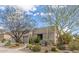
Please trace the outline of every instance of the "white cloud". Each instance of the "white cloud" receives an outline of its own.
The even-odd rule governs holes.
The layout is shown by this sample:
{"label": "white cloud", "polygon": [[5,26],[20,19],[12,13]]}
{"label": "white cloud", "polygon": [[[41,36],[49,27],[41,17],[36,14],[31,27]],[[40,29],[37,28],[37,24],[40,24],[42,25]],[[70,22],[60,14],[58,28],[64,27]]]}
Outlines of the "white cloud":
{"label": "white cloud", "polygon": [[32,11],[35,11],[37,9],[34,7],[33,6]]}
{"label": "white cloud", "polygon": [[67,31],[68,30],[69,31],[71,30],[67,27],[66,27],[62,30]]}
{"label": "white cloud", "polygon": [[39,14],[42,16],[44,16],[46,14],[42,12],[42,13]]}
{"label": "white cloud", "polygon": [[1,10],[5,10],[5,7],[1,6],[0,7]]}
{"label": "white cloud", "polygon": [[33,6],[35,5],[17,5],[19,6],[25,10],[28,11],[29,10],[33,10],[33,11],[37,9]]}
{"label": "white cloud", "polygon": [[39,13],[35,13],[34,16],[39,15],[41,14]]}
{"label": "white cloud", "polygon": [[0,28],[0,29],[4,29],[1,25]]}

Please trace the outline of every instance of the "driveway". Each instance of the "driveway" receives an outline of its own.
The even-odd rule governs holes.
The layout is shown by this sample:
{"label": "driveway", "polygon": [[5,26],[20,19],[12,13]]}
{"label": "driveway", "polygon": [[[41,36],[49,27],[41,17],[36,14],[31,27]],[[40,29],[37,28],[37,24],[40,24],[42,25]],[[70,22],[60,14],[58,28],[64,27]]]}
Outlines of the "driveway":
{"label": "driveway", "polygon": [[22,51],[17,50],[19,49],[13,49],[2,47],[0,47],[0,53],[25,53]]}
{"label": "driveway", "polygon": [[0,53],[23,53],[25,52],[19,50],[21,49],[25,46],[18,48],[15,49],[9,48],[4,47],[4,44],[2,43],[0,43]]}

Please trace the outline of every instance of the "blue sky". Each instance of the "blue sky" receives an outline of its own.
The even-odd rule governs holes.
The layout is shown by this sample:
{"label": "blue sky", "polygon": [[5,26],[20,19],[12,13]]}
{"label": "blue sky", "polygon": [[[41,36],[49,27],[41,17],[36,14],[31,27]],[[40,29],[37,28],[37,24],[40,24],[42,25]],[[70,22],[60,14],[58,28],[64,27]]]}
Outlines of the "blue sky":
{"label": "blue sky", "polygon": [[[39,28],[42,27],[46,27],[47,25],[43,22],[40,21],[40,18],[42,21],[42,19],[39,15],[40,13],[45,12],[44,10],[44,6],[40,5],[36,6],[32,5],[23,6],[25,5],[19,5],[19,7],[20,7],[26,11],[27,13],[28,11],[28,14],[33,18],[31,19],[35,20],[37,25],[35,26]],[[7,6],[0,6],[0,14],[7,13],[6,10],[7,10],[6,7]],[[2,19],[0,17],[0,23]]]}
{"label": "blue sky", "polygon": [[[26,7],[25,5],[16,5],[22,9],[25,10],[25,11],[28,15],[31,16],[33,20],[36,21],[36,26],[37,28],[46,27],[49,25],[44,20],[41,16],[44,16],[46,12],[47,13],[47,10],[45,8],[46,8],[46,5],[27,5]],[[6,5],[5,6],[0,6],[0,14],[9,13],[7,12],[9,9],[6,8]],[[0,23],[3,19],[0,18]],[[53,8],[56,8],[57,6],[53,6]],[[51,21],[54,21],[55,19],[54,19],[54,16],[51,18],[54,19],[54,20]],[[14,9],[13,10],[10,10],[10,12],[13,11]],[[74,8],[70,6],[70,8]],[[77,31],[74,32],[76,33]],[[77,13],[78,15],[79,13]],[[77,19],[76,17],[75,19]],[[42,15],[40,16],[40,15]],[[2,17],[0,16],[0,17]],[[1,26],[0,27],[1,28]],[[62,6],[61,6],[62,7]],[[75,15],[76,16],[76,15]],[[74,18],[73,19],[74,19]],[[74,29],[75,29],[75,28]]]}
{"label": "blue sky", "polygon": [[44,10],[44,7],[46,6],[42,5],[38,5],[34,7],[34,10],[31,10],[32,15],[31,13],[30,15],[37,23],[37,27],[40,27],[38,28],[42,27],[46,27],[48,25],[44,22],[41,21],[43,20],[40,15],[40,14],[45,13],[47,12]]}

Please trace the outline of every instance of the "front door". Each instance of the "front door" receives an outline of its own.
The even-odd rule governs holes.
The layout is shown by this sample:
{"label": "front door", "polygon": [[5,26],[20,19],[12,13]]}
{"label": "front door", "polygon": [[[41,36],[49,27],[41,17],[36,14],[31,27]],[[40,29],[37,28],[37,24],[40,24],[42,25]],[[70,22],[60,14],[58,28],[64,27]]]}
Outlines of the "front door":
{"label": "front door", "polygon": [[38,37],[41,39],[39,40],[43,40],[43,34],[37,34],[37,38]]}

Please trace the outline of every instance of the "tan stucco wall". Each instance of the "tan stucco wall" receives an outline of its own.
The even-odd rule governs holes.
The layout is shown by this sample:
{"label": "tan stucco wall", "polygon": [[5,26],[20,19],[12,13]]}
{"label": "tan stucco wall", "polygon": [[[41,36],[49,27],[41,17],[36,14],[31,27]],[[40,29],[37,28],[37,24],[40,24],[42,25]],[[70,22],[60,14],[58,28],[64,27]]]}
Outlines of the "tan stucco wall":
{"label": "tan stucco wall", "polygon": [[39,34],[43,34],[43,39],[48,40],[52,40],[55,44],[57,41],[57,34],[56,29],[51,28],[47,29],[49,28],[45,28],[41,29],[36,29],[34,30],[32,35],[34,36],[35,35]]}
{"label": "tan stucco wall", "polygon": [[11,36],[7,34],[4,34],[4,39],[11,39]]}
{"label": "tan stucco wall", "polygon": [[4,39],[4,35],[2,34],[0,34],[0,40]]}

